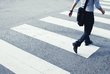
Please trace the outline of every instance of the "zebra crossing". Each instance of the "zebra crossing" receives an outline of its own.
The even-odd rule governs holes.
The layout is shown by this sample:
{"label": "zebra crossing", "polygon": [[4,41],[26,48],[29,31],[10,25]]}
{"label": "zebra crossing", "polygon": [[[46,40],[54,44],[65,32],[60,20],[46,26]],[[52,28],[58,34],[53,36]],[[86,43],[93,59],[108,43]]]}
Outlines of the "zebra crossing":
{"label": "zebra crossing", "polygon": [[[82,31],[83,31],[83,27],[79,27],[76,22],[64,20],[59,18],[49,16],[47,17],[39,20],[46,22],[52,23],[60,26],[66,27],[77,30]],[[110,39],[110,31],[109,30],[101,29],[103,28],[94,27],[94,30],[93,28],[92,34],[106,38]],[[68,25],[67,26],[67,24],[68,24]],[[73,26],[73,24],[74,24],[74,25]],[[107,34],[107,35],[106,36],[106,34]]]}
{"label": "zebra crossing", "polygon": [[[6,42],[7,41],[0,40],[0,59],[1,57],[0,62],[0,64],[4,65],[6,67],[12,71],[17,74],[70,74],[70,73],[60,68],[58,68],[58,67],[51,64],[35,56],[26,52],[21,49],[14,46]],[[13,52],[8,52],[11,51]]]}
{"label": "zebra crossing", "polygon": [[[71,73],[58,67],[42,59],[27,52],[26,52],[19,48],[5,41],[0,39],[0,64],[1,64],[9,69],[15,73],[20,74],[53,74],[69,74]],[[32,38],[40,40],[54,46],[58,47],[74,54],[75,54],[73,50],[72,43],[72,42],[77,41],[73,38],[69,38],[71,37],[66,36],[56,33],[46,30],[33,26],[30,25],[32,24],[21,24],[21,25],[10,28],[10,30],[15,31],[20,34],[25,34],[23,35],[28,36]],[[78,31],[84,32],[83,31],[83,27],[79,27],[75,21],[65,20],[66,19],[50,16],[45,17],[38,20],[41,22],[50,23],[50,24],[67,28],[74,29]],[[101,48],[101,47],[93,45],[87,46],[86,47],[84,43],[80,46],[82,47],[79,47],[78,54],[79,55],[85,58],[88,58],[93,54],[99,49]],[[105,29],[94,26],[92,33],[94,35],[100,37],[107,38],[105,39],[110,39],[110,30]],[[95,16],[95,21],[105,24],[109,26],[110,26],[110,19],[108,18],[101,17],[97,16]],[[59,14],[64,16],[68,14],[68,11],[63,11],[65,12],[60,12]],[[106,0],[102,1],[101,4],[110,5],[110,3],[104,1],[108,1],[110,0]],[[110,12],[108,11],[106,11],[105,15],[110,16]],[[104,8],[110,10],[109,6],[105,6],[103,5]],[[76,12],[74,12],[73,17],[77,18],[76,17]],[[99,11],[95,10],[96,11],[94,12],[99,14]],[[8,52],[11,51],[13,52]]]}
{"label": "zebra crossing", "polygon": [[[17,31],[18,32],[29,36],[40,40],[53,45],[66,50],[70,52],[73,52],[74,53],[72,49],[73,49],[72,46],[72,42],[77,40],[73,39],[72,39],[68,37],[54,33],[49,31],[38,28],[25,24],[24,24],[22,25],[21,25],[17,27],[12,28],[12,30]],[[81,55],[87,58],[93,53],[100,48],[96,46],[94,46],[92,45],[88,47],[83,44],[82,47],[78,48],[82,50],[80,52],[79,50],[79,55]],[[84,51],[88,51],[88,53],[86,52],[85,54]],[[90,52],[91,49],[91,54]],[[85,50],[86,49],[88,50]]]}
{"label": "zebra crossing", "polygon": [[[106,18],[102,18],[102,17],[95,16],[96,23],[97,22],[99,22],[110,25],[109,20],[110,22],[110,19]],[[74,11],[73,17],[77,17],[77,13],[75,12]],[[65,12],[60,13],[66,15],[68,14]],[[106,13],[105,12],[105,14],[106,14]],[[102,20],[104,21],[101,21]]]}
{"label": "zebra crossing", "polygon": [[110,5],[110,3],[106,2],[101,2],[101,4]]}
{"label": "zebra crossing", "polygon": [[[98,14],[102,14],[101,13],[99,10],[95,9],[94,12]],[[103,15],[107,15],[110,16],[110,12],[109,11],[105,11],[107,12]],[[65,14],[65,15],[69,12],[67,11],[63,12],[61,12],[61,14]],[[76,11],[78,8],[75,8]],[[76,14],[76,13],[75,12],[75,14]]]}

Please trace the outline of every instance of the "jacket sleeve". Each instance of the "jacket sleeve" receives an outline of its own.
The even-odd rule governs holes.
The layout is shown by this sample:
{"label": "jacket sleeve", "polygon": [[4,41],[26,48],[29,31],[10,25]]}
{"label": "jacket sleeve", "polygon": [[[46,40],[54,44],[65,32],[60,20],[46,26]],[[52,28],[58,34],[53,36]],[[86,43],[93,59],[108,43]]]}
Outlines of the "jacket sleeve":
{"label": "jacket sleeve", "polygon": [[95,7],[99,9],[100,7],[101,9],[101,6],[99,0],[95,0]]}
{"label": "jacket sleeve", "polygon": [[75,0],[75,3],[77,3],[81,0]]}

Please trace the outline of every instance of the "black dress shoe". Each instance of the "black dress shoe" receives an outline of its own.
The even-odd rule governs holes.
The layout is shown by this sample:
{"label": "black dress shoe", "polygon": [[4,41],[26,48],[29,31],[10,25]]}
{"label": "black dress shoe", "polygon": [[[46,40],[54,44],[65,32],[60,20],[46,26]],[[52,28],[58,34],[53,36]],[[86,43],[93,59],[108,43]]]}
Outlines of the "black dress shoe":
{"label": "black dress shoe", "polygon": [[73,49],[75,53],[77,53],[78,45],[75,43],[73,43]]}
{"label": "black dress shoe", "polygon": [[87,46],[94,43],[90,40],[89,42],[85,42],[85,45]]}

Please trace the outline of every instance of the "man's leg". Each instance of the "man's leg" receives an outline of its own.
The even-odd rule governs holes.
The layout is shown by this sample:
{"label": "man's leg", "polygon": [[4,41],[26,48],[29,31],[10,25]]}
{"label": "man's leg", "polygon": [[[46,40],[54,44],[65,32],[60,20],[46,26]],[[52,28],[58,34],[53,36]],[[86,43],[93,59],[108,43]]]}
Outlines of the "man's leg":
{"label": "man's leg", "polygon": [[85,32],[81,37],[81,38],[77,40],[77,41],[73,43],[74,48],[73,48],[75,52],[76,53],[77,53],[77,49],[85,39],[86,39],[87,35]]}
{"label": "man's leg", "polygon": [[93,43],[90,39],[90,37],[89,37],[93,28],[94,20],[94,14],[92,13],[88,13],[87,15],[87,19],[86,20],[88,21],[85,22],[84,31],[87,35],[86,34],[87,37],[85,39],[85,45],[88,45]]}

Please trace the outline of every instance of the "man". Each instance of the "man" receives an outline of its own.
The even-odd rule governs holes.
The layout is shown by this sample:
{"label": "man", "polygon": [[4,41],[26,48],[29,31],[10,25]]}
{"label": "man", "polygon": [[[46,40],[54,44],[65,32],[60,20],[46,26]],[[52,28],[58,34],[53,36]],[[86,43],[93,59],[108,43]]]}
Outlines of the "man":
{"label": "man", "polygon": [[[74,49],[73,47],[74,50],[76,54],[77,52],[77,50],[79,46],[80,46],[83,41],[85,41],[85,45],[87,46],[93,43],[90,39],[90,37],[89,37],[91,33],[93,27],[94,21],[94,4],[96,8],[102,12],[103,15],[105,12],[102,8],[99,2],[99,0],[89,0],[87,6],[85,10],[86,11],[86,15],[84,19],[85,20],[84,23],[84,32],[80,39],[79,39],[75,42],[73,44]],[[86,1],[87,0],[76,0],[73,4],[71,9],[69,13],[70,18],[72,15],[73,10],[79,1],[81,1],[81,7],[83,8]]]}

